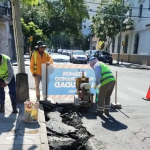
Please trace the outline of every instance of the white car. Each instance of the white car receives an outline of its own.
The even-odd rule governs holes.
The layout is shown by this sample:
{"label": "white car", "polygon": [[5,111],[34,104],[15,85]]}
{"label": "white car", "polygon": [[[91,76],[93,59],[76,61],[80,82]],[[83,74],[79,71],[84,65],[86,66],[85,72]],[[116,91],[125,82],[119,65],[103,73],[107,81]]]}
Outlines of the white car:
{"label": "white car", "polygon": [[55,53],[51,54],[52,60],[53,58],[54,63],[70,63],[70,59],[69,56],[67,56],[59,54],[53,54]]}
{"label": "white car", "polygon": [[57,52],[57,53],[61,53],[62,49],[58,49]]}
{"label": "white car", "polygon": [[75,52],[74,50],[70,56],[70,62],[75,63],[83,63],[87,64],[87,57],[83,51],[79,50],[75,50]]}

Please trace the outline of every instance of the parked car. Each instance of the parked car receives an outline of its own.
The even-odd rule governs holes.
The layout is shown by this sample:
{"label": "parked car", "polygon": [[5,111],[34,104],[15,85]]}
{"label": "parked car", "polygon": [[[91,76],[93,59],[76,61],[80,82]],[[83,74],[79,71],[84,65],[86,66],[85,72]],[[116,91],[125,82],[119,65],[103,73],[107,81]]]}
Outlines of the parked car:
{"label": "parked car", "polygon": [[67,55],[67,50],[64,49],[63,51],[62,49],[62,53],[63,55]]}
{"label": "parked car", "polygon": [[51,54],[52,60],[53,58],[54,63],[66,63],[64,64],[69,63],[70,63],[70,59],[69,56],[67,56],[59,54],[53,54],[55,53]]}
{"label": "parked car", "polygon": [[72,54],[73,50],[68,50],[67,53],[68,57],[69,56]]}
{"label": "parked car", "polygon": [[100,50],[97,50],[94,55],[94,58],[95,56],[98,60],[103,62],[106,63],[112,64],[113,63],[113,59],[111,54],[108,52]]}
{"label": "parked car", "polygon": [[70,56],[70,62],[75,63],[80,63],[78,62],[82,63],[85,63],[86,65],[87,61],[87,57],[84,52],[80,50],[76,50],[75,52],[74,50]]}
{"label": "parked car", "polygon": [[63,49],[59,49],[58,48],[57,53],[61,53],[61,50]]}

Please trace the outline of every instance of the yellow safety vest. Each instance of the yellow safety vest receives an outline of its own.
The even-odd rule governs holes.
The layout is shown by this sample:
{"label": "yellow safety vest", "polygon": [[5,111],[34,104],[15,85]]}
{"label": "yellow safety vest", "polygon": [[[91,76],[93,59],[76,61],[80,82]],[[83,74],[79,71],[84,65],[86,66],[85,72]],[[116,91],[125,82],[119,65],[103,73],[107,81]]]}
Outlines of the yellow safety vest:
{"label": "yellow safety vest", "polygon": [[[34,71],[36,74],[37,66],[37,51],[35,51],[34,54]],[[48,53],[44,51],[44,52],[46,55],[47,57]]]}

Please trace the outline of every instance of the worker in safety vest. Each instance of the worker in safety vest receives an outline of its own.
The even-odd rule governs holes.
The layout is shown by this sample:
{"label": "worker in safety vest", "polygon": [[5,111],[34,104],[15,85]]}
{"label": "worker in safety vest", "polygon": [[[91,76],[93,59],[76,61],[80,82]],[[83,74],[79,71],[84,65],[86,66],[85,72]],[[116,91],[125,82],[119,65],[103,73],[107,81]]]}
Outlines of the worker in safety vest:
{"label": "worker in safety vest", "polygon": [[13,69],[11,64],[10,59],[7,55],[1,54],[0,55],[0,112],[4,112],[5,110],[5,93],[4,89],[8,84],[9,92],[10,97],[13,110],[13,113],[18,113],[17,109],[16,92],[16,85]]}
{"label": "worker in safety vest", "polygon": [[51,56],[46,52],[44,51],[46,47],[47,46],[42,44],[44,43],[42,41],[38,41],[37,44],[38,44],[37,46],[37,50],[33,52],[31,59],[30,68],[30,70],[32,74],[35,79],[36,93],[37,101],[41,100],[40,99],[40,92],[39,85],[42,78],[42,64],[53,64],[53,60]]}
{"label": "worker in safety vest", "polygon": [[91,68],[94,69],[96,79],[94,88],[97,89],[100,84],[99,93],[99,95],[97,105],[98,103],[97,108],[97,112],[100,116],[101,114],[102,116],[103,112],[107,115],[109,115],[110,99],[112,93],[115,85],[115,80],[114,76],[109,68],[106,64],[102,62],[98,62],[98,60],[94,57],[92,57],[89,61]]}

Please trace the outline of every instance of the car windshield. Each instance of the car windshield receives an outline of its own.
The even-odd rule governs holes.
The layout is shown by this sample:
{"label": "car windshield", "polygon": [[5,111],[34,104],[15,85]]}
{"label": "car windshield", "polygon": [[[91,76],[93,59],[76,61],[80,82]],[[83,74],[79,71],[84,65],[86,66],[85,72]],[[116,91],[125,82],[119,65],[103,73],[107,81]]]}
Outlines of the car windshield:
{"label": "car windshield", "polygon": [[76,51],[75,53],[74,51],[74,55],[84,55],[84,52],[80,51]]}

